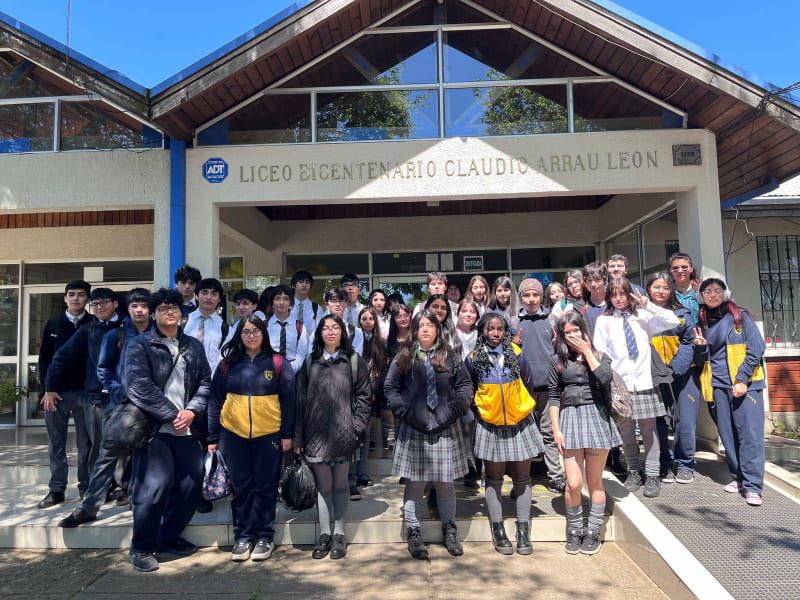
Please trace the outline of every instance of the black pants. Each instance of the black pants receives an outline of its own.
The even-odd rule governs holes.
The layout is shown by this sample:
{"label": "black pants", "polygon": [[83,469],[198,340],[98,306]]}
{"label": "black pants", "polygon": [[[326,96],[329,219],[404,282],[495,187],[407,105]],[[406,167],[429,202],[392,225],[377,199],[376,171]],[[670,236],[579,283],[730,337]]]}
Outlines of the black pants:
{"label": "black pants", "polygon": [[283,459],[279,434],[264,436],[249,440],[238,436],[221,427],[220,431],[219,448],[228,467],[233,489],[233,497],[231,505],[235,542],[272,541],[274,537],[274,525],[279,481]]}
{"label": "black pants", "polygon": [[132,498],[132,506],[134,519],[132,549],[137,552],[155,552],[162,548],[173,546],[194,515],[201,496],[204,451],[196,438],[189,436],[178,436],[159,432],[146,447],[133,453],[134,492]]}

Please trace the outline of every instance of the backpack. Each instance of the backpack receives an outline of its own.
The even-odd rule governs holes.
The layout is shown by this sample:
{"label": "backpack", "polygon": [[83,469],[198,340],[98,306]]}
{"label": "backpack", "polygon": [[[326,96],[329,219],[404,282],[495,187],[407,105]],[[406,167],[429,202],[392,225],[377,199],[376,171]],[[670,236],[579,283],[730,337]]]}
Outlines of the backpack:
{"label": "backpack", "polygon": [[[284,358],[281,354],[273,352],[272,358],[273,362],[273,365],[277,378],[280,379],[281,372],[284,360]],[[229,372],[230,364],[226,358],[225,360],[221,361],[219,367],[224,379],[227,380],[228,370]]]}

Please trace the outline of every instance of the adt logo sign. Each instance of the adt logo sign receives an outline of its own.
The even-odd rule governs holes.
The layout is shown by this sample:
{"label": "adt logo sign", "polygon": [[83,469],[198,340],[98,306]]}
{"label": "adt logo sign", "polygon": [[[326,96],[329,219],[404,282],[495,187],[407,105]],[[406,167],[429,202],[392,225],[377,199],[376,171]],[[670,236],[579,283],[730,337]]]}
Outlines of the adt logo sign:
{"label": "adt logo sign", "polygon": [[222,158],[210,158],[202,164],[203,172],[203,176],[209,183],[220,183],[225,180],[228,174],[228,165]]}

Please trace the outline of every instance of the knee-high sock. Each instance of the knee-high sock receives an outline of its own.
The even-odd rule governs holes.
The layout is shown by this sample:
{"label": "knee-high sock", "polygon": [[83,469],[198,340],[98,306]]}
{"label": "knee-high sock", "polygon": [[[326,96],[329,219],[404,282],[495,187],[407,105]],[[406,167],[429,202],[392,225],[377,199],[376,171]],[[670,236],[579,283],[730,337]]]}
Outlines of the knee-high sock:
{"label": "knee-high sock", "polygon": [[602,525],[605,511],[605,502],[598,503],[592,502],[588,519],[587,528],[590,530],[599,530]]}
{"label": "knee-high sock", "polygon": [[513,492],[516,499],[516,509],[517,521],[520,523],[528,523],[530,519],[531,505],[532,498],[531,479],[529,477],[519,480],[513,480]]}
{"label": "knee-high sock", "polygon": [[568,528],[573,529],[581,529],[583,526],[583,509],[581,504],[574,506],[566,505],[566,515]]}
{"label": "knee-high sock", "polygon": [[485,495],[490,522],[495,523],[502,522],[503,517],[502,514],[502,479],[491,479],[487,476],[485,480]]}
{"label": "knee-high sock", "polygon": [[442,523],[455,522],[455,510],[456,502],[454,486],[452,482],[435,482],[434,486],[436,493],[439,513]]}
{"label": "knee-high sock", "polygon": [[658,477],[660,473],[660,446],[656,424],[656,418],[650,419],[640,419],[639,424],[646,454],[645,463],[645,474],[649,477]]}
{"label": "knee-high sock", "polygon": [[404,502],[403,506],[405,519],[407,527],[419,528],[421,524],[421,509],[423,501],[423,493],[425,488],[426,482],[414,481],[407,481],[404,492]]}

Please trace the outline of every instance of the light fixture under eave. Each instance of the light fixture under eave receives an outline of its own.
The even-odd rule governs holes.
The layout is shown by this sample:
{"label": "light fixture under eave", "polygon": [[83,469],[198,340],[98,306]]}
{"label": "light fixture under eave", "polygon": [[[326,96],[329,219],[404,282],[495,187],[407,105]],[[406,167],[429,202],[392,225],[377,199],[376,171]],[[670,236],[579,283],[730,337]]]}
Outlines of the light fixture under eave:
{"label": "light fixture under eave", "polygon": [[440,203],[439,201],[427,201],[426,203],[427,207],[433,207],[431,208],[439,207]]}

